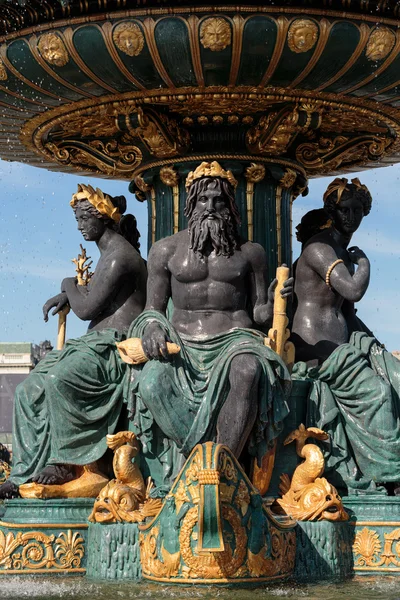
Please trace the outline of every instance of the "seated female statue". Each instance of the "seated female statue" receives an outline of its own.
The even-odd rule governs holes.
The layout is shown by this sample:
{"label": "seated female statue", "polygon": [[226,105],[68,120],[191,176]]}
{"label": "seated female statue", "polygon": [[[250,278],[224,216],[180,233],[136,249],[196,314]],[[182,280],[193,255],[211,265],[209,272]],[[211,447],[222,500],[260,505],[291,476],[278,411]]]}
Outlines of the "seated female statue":
{"label": "seated female statue", "polygon": [[[330,443],[325,448],[325,471],[331,482],[344,493],[359,490],[374,493],[386,490],[377,484],[384,483],[389,491],[400,494],[400,362],[380,344],[357,316],[353,305],[364,296],[369,283],[370,265],[364,253],[357,247],[348,248],[352,236],[370,210],[372,200],[369,191],[355,178],[350,184],[343,177],[331,183],[324,196],[324,207],[329,221],[324,223],[320,212],[304,220],[298,230],[303,245],[301,255],[297,263],[295,278],[295,292],[297,304],[292,329],[298,362],[293,371],[293,378],[308,380],[310,385],[307,403],[307,426],[317,427],[329,433]],[[308,221],[317,222],[321,217],[321,223],[316,233]]]}
{"label": "seated female statue", "polygon": [[79,318],[90,321],[88,332],[80,338],[68,340],[63,350],[50,352],[17,388],[15,397],[13,433],[13,466],[9,480],[0,487],[0,498],[16,496],[20,485],[30,481],[47,485],[66,483],[75,477],[75,466],[89,465],[102,457],[106,450],[106,435],[114,433],[123,403],[122,387],[126,366],[120,358],[115,343],[124,338],[130,324],[142,311],[145,304],[147,273],[145,261],[140,257],[136,219],[131,215],[122,216],[126,209],[126,199],[122,196],[113,198],[90,186],[80,185],[71,202],[79,228],[85,240],[95,242],[100,252],[100,259],[88,285],[79,285],[75,277],[63,279],[61,293],[47,301],[42,309],[46,322],[51,308],[56,315],[67,303]]}

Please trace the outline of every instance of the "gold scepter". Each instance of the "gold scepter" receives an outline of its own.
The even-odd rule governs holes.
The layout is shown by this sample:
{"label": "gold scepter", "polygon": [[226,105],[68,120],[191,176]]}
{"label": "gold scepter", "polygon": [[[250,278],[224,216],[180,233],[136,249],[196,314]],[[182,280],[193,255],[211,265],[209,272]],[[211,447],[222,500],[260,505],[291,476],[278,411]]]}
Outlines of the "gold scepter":
{"label": "gold scepter", "polygon": [[67,316],[70,311],[69,305],[68,304],[62,308],[59,312],[58,327],[57,346],[57,350],[62,350],[65,344],[66,332],[66,324]]}
{"label": "gold scepter", "polygon": [[289,322],[286,312],[287,304],[287,298],[281,296],[281,292],[284,282],[288,279],[290,272],[288,266],[282,266],[277,268],[276,275],[277,280],[274,296],[273,324],[264,343],[275,351],[284,360],[290,372],[293,366],[295,355],[295,349],[293,343],[288,341],[291,333],[287,327]]}
{"label": "gold scepter", "polygon": [[[78,254],[78,258],[71,259],[76,266],[77,280],[78,285],[86,286],[89,282],[93,274],[90,270],[93,261],[88,262],[91,257],[86,256],[86,250],[80,243],[81,254]],[[66,326],[67,316],[70,311],[70,306],[66,304],[59,312],[57,344],[57,350],[62,350],[65,344],[66,334]]]}
{"label": "gold scepter", "polygon": [[[286,312],[287,304],[287,298],[281,297],[281,291],[284,283],[288,278],[290,273],[289,268],[285,266],[277,267],[276,275],[277,281],[274,296],[274,301],[273,320],[272,327],[269,331],[268,336],[265,340],[265,345],[269,347],[277,353],[284,361],[290,372],[293,366],[295,358],[295,348],[293,343],[288,341],[291,333],[287,327],[289,322]],[[258,466],[257,459],[254,459],[252,482],[259,491],[261,495],[265,495],[269,487],[274,466],[277,442],[275,438],[273,446],[263,456],[261,462],[261,467]]]}

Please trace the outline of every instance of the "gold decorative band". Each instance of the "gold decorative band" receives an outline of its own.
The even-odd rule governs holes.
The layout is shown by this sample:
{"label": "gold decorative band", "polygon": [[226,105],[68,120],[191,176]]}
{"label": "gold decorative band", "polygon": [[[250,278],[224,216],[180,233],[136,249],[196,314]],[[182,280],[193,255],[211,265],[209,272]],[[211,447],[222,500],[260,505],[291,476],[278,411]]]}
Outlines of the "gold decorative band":
{"label": "gold decorative band", "polygon": [[198,481],[200,485],[218,485],[220,481],[220,473],[217,471],[213,469],[204,469],[204,470],[198,472]]}
{"label": "gold decorative band", "polygon": [[46,528],[57,529],[88,529],[88,523],[39,523],[12,523],[0,521],[0,528],[19,529],[35,529],[39,528],[42,529]]}
{"label": "gold decorative band", "polygon": [[329,267],[326,273],[325,280],[326,285],[331,289],[330,280],[331,274],[334,268],[339,264],[344,262],[342,259],[338,259],[332,263]]}

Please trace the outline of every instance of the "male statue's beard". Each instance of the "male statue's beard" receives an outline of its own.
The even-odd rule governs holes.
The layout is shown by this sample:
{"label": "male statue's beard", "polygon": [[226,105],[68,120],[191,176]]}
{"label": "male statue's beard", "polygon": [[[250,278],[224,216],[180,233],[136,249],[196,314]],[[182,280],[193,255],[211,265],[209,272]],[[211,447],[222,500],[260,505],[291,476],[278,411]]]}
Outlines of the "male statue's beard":
{"label": "male statue's beard", "polygon": [[[231,256],[236,247],[236,233],[230,210],[226,208],[219,212],[210,213],[207,211],[200,213],[194,210],[188,224],[190,239],[190,248],[201,257],[203,257],[207,249],[208,242],[210,242],[217,255]],[[207,219],[212,213],[213,219]]]}

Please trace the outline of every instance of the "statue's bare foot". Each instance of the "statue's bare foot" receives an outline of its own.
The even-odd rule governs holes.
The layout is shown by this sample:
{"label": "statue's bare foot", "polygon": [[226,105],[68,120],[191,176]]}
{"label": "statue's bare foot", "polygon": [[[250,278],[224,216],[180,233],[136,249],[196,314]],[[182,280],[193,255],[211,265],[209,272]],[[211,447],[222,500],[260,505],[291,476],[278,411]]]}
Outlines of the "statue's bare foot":
{"label": "statue's bare foot", "polygon": [[3,484],[0,487],[0,499],[10,499],[19,497],[19,489],[17,485],[12,482],[8,480]]}
{"label": "statue's bare foot", "polygon": [[39,484],[44,485],[60,485],[68,482],[75,478],[75,473],[73,467],[65,465],[49,465],[43,469],[40,473],[33,478],[33,481]]}

